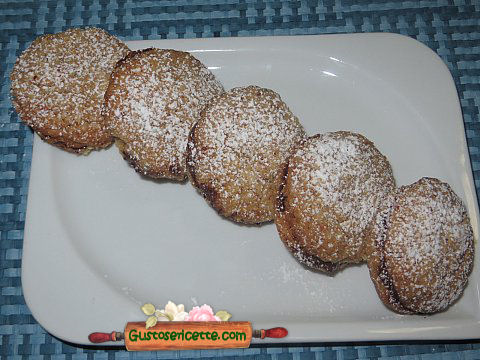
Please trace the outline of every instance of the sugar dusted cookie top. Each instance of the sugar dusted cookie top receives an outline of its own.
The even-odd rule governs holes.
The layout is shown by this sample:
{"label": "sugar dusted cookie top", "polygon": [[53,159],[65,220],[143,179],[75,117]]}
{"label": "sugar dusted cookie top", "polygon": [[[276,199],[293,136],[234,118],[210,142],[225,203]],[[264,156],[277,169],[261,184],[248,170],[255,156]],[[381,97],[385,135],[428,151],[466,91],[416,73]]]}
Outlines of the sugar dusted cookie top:
{"label": "sugar dusted cookie top", "polygon": [[213,99],[203,111],[201,118],[192,130],[189,137],[187,165],[190,179],[192,183],[212,206],[222,215],[234,221],[251,224],[272,221],[274,214],[275,201],[280,184],[282,165],[290,154],[295,146],[305,138],[303,127],[278,94],[271,90],[252,85],[247,87],[235,88]]}
{"label": "sugar dusted cookie top", "polygon": [[197,121],[204,106],[211,98],[223,92],[223,87],[209,70],[198,60],[187,52],[158,49],[147,49],[133,52],[116,66],[105,98],[106,102],[105,112],[111,131],[122,154],[138,172],[153,178],[166,178],[183,181],[186,177],[185,152],[189,132],[193,125]]}
{"label": "sugar dusted cookie top", "polygon": [[462,294],[473,266],[474,252],[473,232],[465,207],[460,199],[452,190],[449,185],[434,178],[423,178],[413,184],[400,187],[387,203],[377,218],[375,229],[376,235],[372,244],[368,263],[372,279],[383,302],[395,311],[402,313],[414,313],[429,314],[445,310]]}
{"label": "sugar dusted cookie top", "polygon": [[386,195],[395,190],[395,183],[389,162],[370,141],[361,135],[349,132],[342,131],[313,136],[300,145],[291,156],[285,168],[284,179],[280,190],[275,221],[281,238],[287,247],[300,262],[309,267],[329,273],[334,273],[349,263],[357,263],[363,260],[364,243],[369,235],[376,211]]}
{"label": "sugar dusted cookie top", "polygon": [[70,29],[64,32],[39,37],[20,55],[16,62],[11,75],[11,91],[13,103],[22,120],[30,126],[46,141],[68,151],[79,153],[87,153],[91,150],[105,147],[111,144],[112,138],[106,129],[102,111],[105,92],[108,86],[110,75],[116,63],[129,52],[128,47],[120,40],[100,29],[94,28]]}

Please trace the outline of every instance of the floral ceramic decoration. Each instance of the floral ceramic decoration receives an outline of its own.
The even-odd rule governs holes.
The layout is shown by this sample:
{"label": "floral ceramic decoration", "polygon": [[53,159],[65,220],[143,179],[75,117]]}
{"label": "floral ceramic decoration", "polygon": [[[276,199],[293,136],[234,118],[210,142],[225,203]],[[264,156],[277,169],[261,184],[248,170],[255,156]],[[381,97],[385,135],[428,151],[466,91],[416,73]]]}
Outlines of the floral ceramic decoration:
{"label": "floral ceramic decoration", "polygon": [[214,314],[213,310],[209,305],[205,304],[201,306],[195,306],[187,313],[183,304],[177,305],[169,300],[163,309],[157,309],[153,304],[149,303],[144,304],[141,308],[142,312],[147,315],[146,326],[147,329],[156,325],[160,321],[228,321],[232,315],[225,310],[221,310]]}

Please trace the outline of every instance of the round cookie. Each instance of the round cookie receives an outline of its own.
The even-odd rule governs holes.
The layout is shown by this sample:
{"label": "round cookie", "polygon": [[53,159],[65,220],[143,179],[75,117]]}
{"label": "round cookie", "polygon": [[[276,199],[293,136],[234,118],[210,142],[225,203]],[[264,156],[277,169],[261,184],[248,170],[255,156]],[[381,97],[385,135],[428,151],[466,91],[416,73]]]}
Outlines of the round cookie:
{"label": "round cookie", "polygon": [[409,313],[428,314],[443,311],[460,297],[466,285],[473,266],[474,252],[473,232],[466,209],[459,197],[453,192],[449,185],[433,178],[423,178],[410,185],[400,187],[383,206],[377,217],[374,229],[375,237],[368,247],[369,254],[367,261],[371,277],[380,298],[387,307],[399,313]]}
{"label": "round cookie", "polygon": [[370,141],[361,135],[349,132],[342,131],[316,135],[309,138],[296,149],[285,166],[283,181],[279,191],[275,221],[280,237],[295,258],[306,266],[332,275],[350,263],[360,263],[363,259],[366,239],[370,234],[376,211],[386,196],[395,189],[395,183],[389,162]]}
{"label": "round cookie", "polygon": [[90,150],[109,146],[113,139],[106,129],[102,111],[104,96],[113,69],[118,60],[128,54],[129,50],[125,44],[113,36],[100,29],[94,28],[70,29],[64,32],[39,37],[18,57],[11,74],[11,87],[12,101],[22,120],[31,127],[42,138],[51,144],[71,152],[87,154]]}
{"label": "round cookie", "polygon": [[290,154],[295,145],[304,140],[305,134],[302,126],[277,93],[271,90],[253,86],[233,89],[213,99],[204,110],[200,119],[191,131],[187,148],[187,165],[189,177],[192,183],[212,206],[222,215],[234,221],[249,224],[253,224],[271,221],[274,216],[275,200],[281,180],[281,166]]}
{"label": "round cookie", "polygon": [[145,50],[131,52],[128,56],[118,63],[113,72],[105,98],[106,102],[105,113],[110,130],[121,153],[137,172],[153,178],[167,178],[180,181],[186,179],[185,152],[189,131],[200,115],[201,110],[211,98],[223,92],[223,87],[209,70],[198,60],[187,52],[149,48]]}

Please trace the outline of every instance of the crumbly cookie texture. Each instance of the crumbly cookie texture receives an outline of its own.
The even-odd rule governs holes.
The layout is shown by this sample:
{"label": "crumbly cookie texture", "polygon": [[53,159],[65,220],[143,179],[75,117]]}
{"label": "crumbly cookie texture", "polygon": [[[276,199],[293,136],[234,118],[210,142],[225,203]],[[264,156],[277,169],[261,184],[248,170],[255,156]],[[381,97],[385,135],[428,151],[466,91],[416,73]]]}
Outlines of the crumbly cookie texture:
{"label": "crumbly cookie texture", "polygon": [[186,176],[185,153],[189,131],[198,119],[203,108],[210,99],[224,91],[222,85],[202,63],[190,54],[182,51],[155,49],[146,49],[131,53],[117,65],[114,71],[105,97],[106,101],[105,112],[111,133],[115,137],[117,146],[125,158],[137,172],[153,178],[168,178],[174,180],[184,180]]}
{"label": "crumbly cookie texture", "polygon": [[389,162],[370,141],[361,135],[349,132],[342,131],[313,136],[300,145],[291,156],[284,168],[284,177],[279,193],[275,221],[280,237],[287,247],[298,260],[308,267],[332,274],[350,263],[358,263],[363,260],[366,240],[371,233],[371,228],[376,212],[384,198],[395,189],[395,182]]}
{"label": "crumbly cookie texture", "polygon": [[305,133],[299,121],[275,91],[255,86],[235,88],[213,99],[204,110],[200,119],[190,133],[187,151],[187,164],[189,176],[192,183],[212,206],[222,215],[234,221],[250,224],[271,221],[274,216],[275,200],[281,180],[281,167],[296,145],[305,138]]}
{"label": "crumbly cookie texture", "polygon": [[449,185],[434,178],[423,178],[410,185],[400,187],[386,204],[383,211],[377,216],[374,241],[371,245],[371,251],[368,261],[371,276],[381,300],[394,311],[401,313],[410,313],[429,314],[445,310],[462,295],[473,266],[474,252],[473,232],[465,206]]}
{"label": "crumbly cookie texture", "polygon": [[86,154],[91,150],[106,147],[112,143],[112,138],[105,126],[102,110],[105,92],[108,86],[110,75],[116,63],[129,52],[128,47],[117,38],[98,28],[88,28],[84,29],[70,29],[64,32],[39,37],[19,56],[11,74],[11,87],[12,101],[22,120],[48,142],[67,151]]}

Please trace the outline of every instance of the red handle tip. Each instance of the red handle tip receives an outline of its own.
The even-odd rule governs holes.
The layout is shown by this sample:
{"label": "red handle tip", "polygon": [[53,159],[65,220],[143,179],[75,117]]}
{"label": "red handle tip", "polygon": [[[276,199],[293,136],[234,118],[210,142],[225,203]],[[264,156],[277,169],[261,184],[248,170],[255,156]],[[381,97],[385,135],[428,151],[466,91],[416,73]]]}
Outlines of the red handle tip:
{"label": "red handle tip", "polygon": [[109,341],[115,341],[115,332],[109,333],[93,332],[95,333],[91,333],[88,337],[89,341],[93,343],[101,343]]}
{"label": "red handle tip", "polygon": [[288,334],[288,330],[282,327],[277,327],[275,328],[265,330],[265,337],[276,338],[282,338],[287,336]]}

